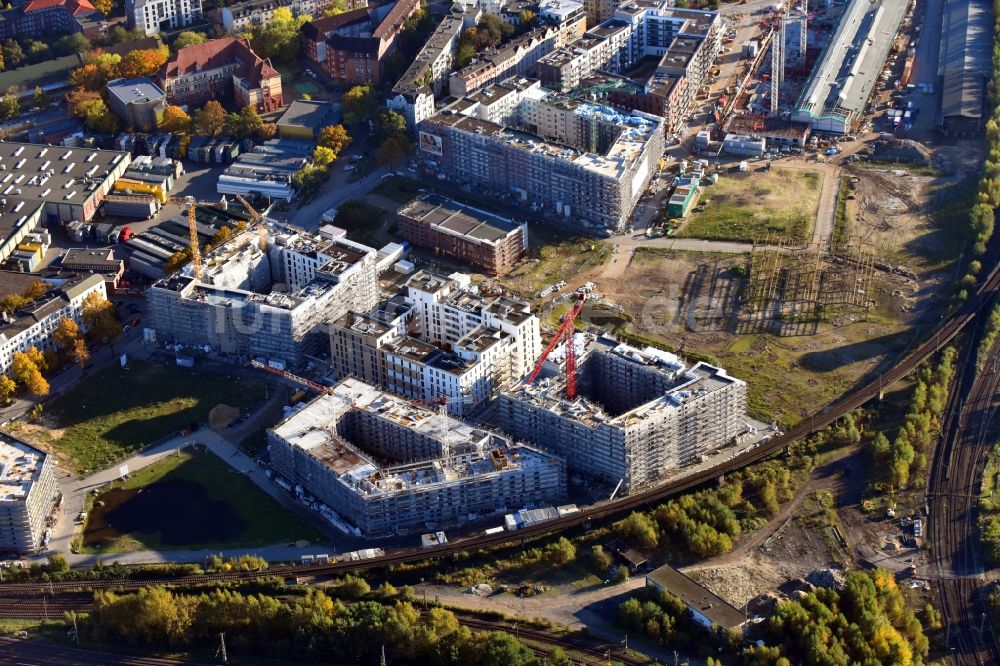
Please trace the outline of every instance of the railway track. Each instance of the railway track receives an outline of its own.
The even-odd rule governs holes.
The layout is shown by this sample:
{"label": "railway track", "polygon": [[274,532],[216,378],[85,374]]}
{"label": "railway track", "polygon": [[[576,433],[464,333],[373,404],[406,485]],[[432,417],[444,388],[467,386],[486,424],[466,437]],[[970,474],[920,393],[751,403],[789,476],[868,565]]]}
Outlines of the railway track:
{"label": "railway track", "polygon": [[972,335],[970,342],[960,355],[955,383],[950,395],[940,442],[936,450],[928,491],[929,518],[928,535],[931,543],[942,615],[947,624],[946,639],[954,661],[959,664],[985,665],[1000,663],[1000,648],[991,628],[978,540],[978,501],[984,467],[995,440],[997,399],[1000,388],[1000,346],[994,345],[983,372],[977,372],[975,365],[979,335]]}
{"label": "railway track", "polygon": [[0,636],[0,663],[22,666],[160,666],[198,665],[204,662],[182,661],[152,657],[132,656],[110,652],[65,647],[51,643],[31,640],[24,640]]}
{"label": "railway track", "polygon": [[929,337],[892,368],[861,387],[843,396],[789,429],[786,433],[708,469],[610,502],[602,502],[565,517],[510,532],[457,539],[431,551],[419,548],[397,549],[379,558],[305,566],[281,566],[255,572],[233,572],[162,579],[139,579],[72,581],[53,583],[0,583],[0,598],[48,591],[105,588],[131,590],[150,585],[188,586],[202,584],[248,581],[263,577],[324,576],[411,562],[489,547],[508,545],[633,510],[703,484],[766,458],[783,449],[792,442],[824,428],[849,412],[880,396],[882,391],[911,372],[930,356],[948,344],[955,335],[976,318],[981,309],[992,301],[1000,288],[1000,265],[981,284],[976,293]]}

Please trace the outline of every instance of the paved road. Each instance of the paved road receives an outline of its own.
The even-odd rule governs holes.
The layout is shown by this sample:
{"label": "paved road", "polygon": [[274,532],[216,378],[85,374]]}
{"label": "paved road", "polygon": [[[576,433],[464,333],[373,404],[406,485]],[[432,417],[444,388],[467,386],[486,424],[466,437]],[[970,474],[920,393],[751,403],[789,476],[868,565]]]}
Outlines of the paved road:
{"label": "paved road", "polygon": [[390,172],[386,167],[380,167],[364,178],[352,183],[346,182],[346,174],[337,168],[342,162],[338,161],[334,167],[334,172],[329,181],[325,183],[318,196],[309,203],[296,210],[291,210],[286,213],[276,213],[271,216],[286,221],[291,224],[307,230],[314,230],[323,224],[321,217],[324,212],[330,208],[339,206],[349,200],[363,196],[376,185],[381,177]]}

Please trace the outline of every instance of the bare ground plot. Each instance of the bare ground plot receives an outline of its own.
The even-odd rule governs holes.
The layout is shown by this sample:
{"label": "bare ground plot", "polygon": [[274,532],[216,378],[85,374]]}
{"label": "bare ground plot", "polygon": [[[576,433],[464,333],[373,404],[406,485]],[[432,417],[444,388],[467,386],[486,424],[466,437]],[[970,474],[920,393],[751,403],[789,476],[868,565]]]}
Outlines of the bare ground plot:
{"label": "bare ground plot", "polygon": [[956,258],[962,250],[968,212],[975,186],[974,180],[961,175],[948,177],[913,175],[897,170],[857,168],[850,170],[847,176],[848,185],[844,205],[845,236],[859,239],[872,248],[884,261],[901,264],[917,272],[941,267]]}
{"label": "bare ground plot", "polygon": [[612,253],[611,246],[594,239],[566,236],[555,230],[534,225],[529,228],[529,255],[516,266],[514,270],[498,280],[499,284],[520,297],[535,300],[544,288],[564,280],[577,287],[586,276],[595,275],[608,260]]}
{"label": "bare ground plot", "polygon": [[904,352],[916,339],[911,327],[921,322],[920,314],[938,305],[939,276],[934,275],[920,283],[901,276],[880,273],[875,280],[874,308],[866,314],[849,314],[819,321],[806,335],[735,334],[732,319],[740,314],[741,270],[748,257],[665,251],[637,251],[621,277],[610,279],[594,278],[599,294],[622,309],[622,316],[629,321],[618,331],[632,336],[634,341],[661,345],[696,358],[705,357],[718,363],[748,383],[750,413],[762,419],[793,423],[842,394]]}
{"label": "bare ground plot", "polygon": [[821,174],[811,171],[774,168],[769,171],[753,171],[745,173],[723,174],[717,183],[704,187],[697,207],[676,235],[683,237],[738,241],[750,241],[771,234],[783,235],[789,244],[808,244],[817,212],[822,181]]}

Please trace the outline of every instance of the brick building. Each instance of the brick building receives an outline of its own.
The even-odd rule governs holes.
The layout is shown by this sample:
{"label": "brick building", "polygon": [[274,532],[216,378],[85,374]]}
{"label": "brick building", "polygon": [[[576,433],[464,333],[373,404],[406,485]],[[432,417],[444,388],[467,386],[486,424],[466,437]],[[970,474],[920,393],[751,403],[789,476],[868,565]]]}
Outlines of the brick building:
{"label": "brick building", "polygon": [[260,58],[251,48],[247,40],[228,36],[200,44],[186,47],[177,52],[165,65],[161,75],[162,87],[170,103],[179,105],[186,104],[197,107],[212,99],[232,98],[238,107],[254,106],[259,112],[271,112],[283,106],[283,95],[280,75],[267,59]]}
{"label": "brick building", "polygon": [[400,231],[404,238],[415,245],[430,248],[437,253],[456,258],[483,269],[491,275],[506,274],[526,252],[528,239],[526,225],[516,223],[510,220],[437,195],[424,195],[401,207],[398,212]]}
{"label": "brick building", "polygon": [[360,8],[307,23],[302,30],[302,45],[305,56],[337,81],[362,84],[369,83],[378,84],[382,75],[382,65],[385,59],[395,51],[395,40],[402,30],[407,19],[420,8],[420,0],[399,0],[394,4]]}
{"label": "brick building", "polygon": [[32,0],[25,4],[0,12],[0,39],[6,39],[22,37],[31,37],[53,33],[71,33],[82,32],[86,23],[104,19],[88,0]]}

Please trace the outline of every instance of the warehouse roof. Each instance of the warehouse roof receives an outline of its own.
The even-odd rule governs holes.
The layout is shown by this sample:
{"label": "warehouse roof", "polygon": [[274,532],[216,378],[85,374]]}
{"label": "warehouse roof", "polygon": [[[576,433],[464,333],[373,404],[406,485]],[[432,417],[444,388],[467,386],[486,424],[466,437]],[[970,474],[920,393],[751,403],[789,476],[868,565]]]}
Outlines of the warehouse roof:
{"label": "warehouse roof", "polygon": [[0,148],[0,196],[8,199],[0,216],[5,216],[9,213],[26,214],[31,205],[18,206],[20,203],[43,202],[67,205],[80,204],[97,189],[108,174],[122,159],[127,159],[127,153],[123,152],[85,148],[70,148],[33,144],[2,142]]}
{"label": "warehouse roof", "polygon": [[745,615],[720,597],[669,565],[665,565],[646,575],[647,584],[652,583],[655,587],[666,590],[678,597],[690,608],[704,616],[718,626],[728,629],[739,627],[745,623]]}
{"label": "warehouse roof", "polygon": [[961,116],[979,119],[983,114],[986,82],[991,74],[991,45],[992,13],[989,4],[981,0],[954,0],[946,3],[944,8],[939,65],[939,71],[942,76],[942,118]]}
{"label": "warehouse roof", "polygon": [[324,127],[335,124],[339,121],[339,114],[337,106],[330,102],[324,101],[302,100],[295,100],[288,107],[277,122],[278,126],[295,127],[300,127],[311,129],[315,135]]}

